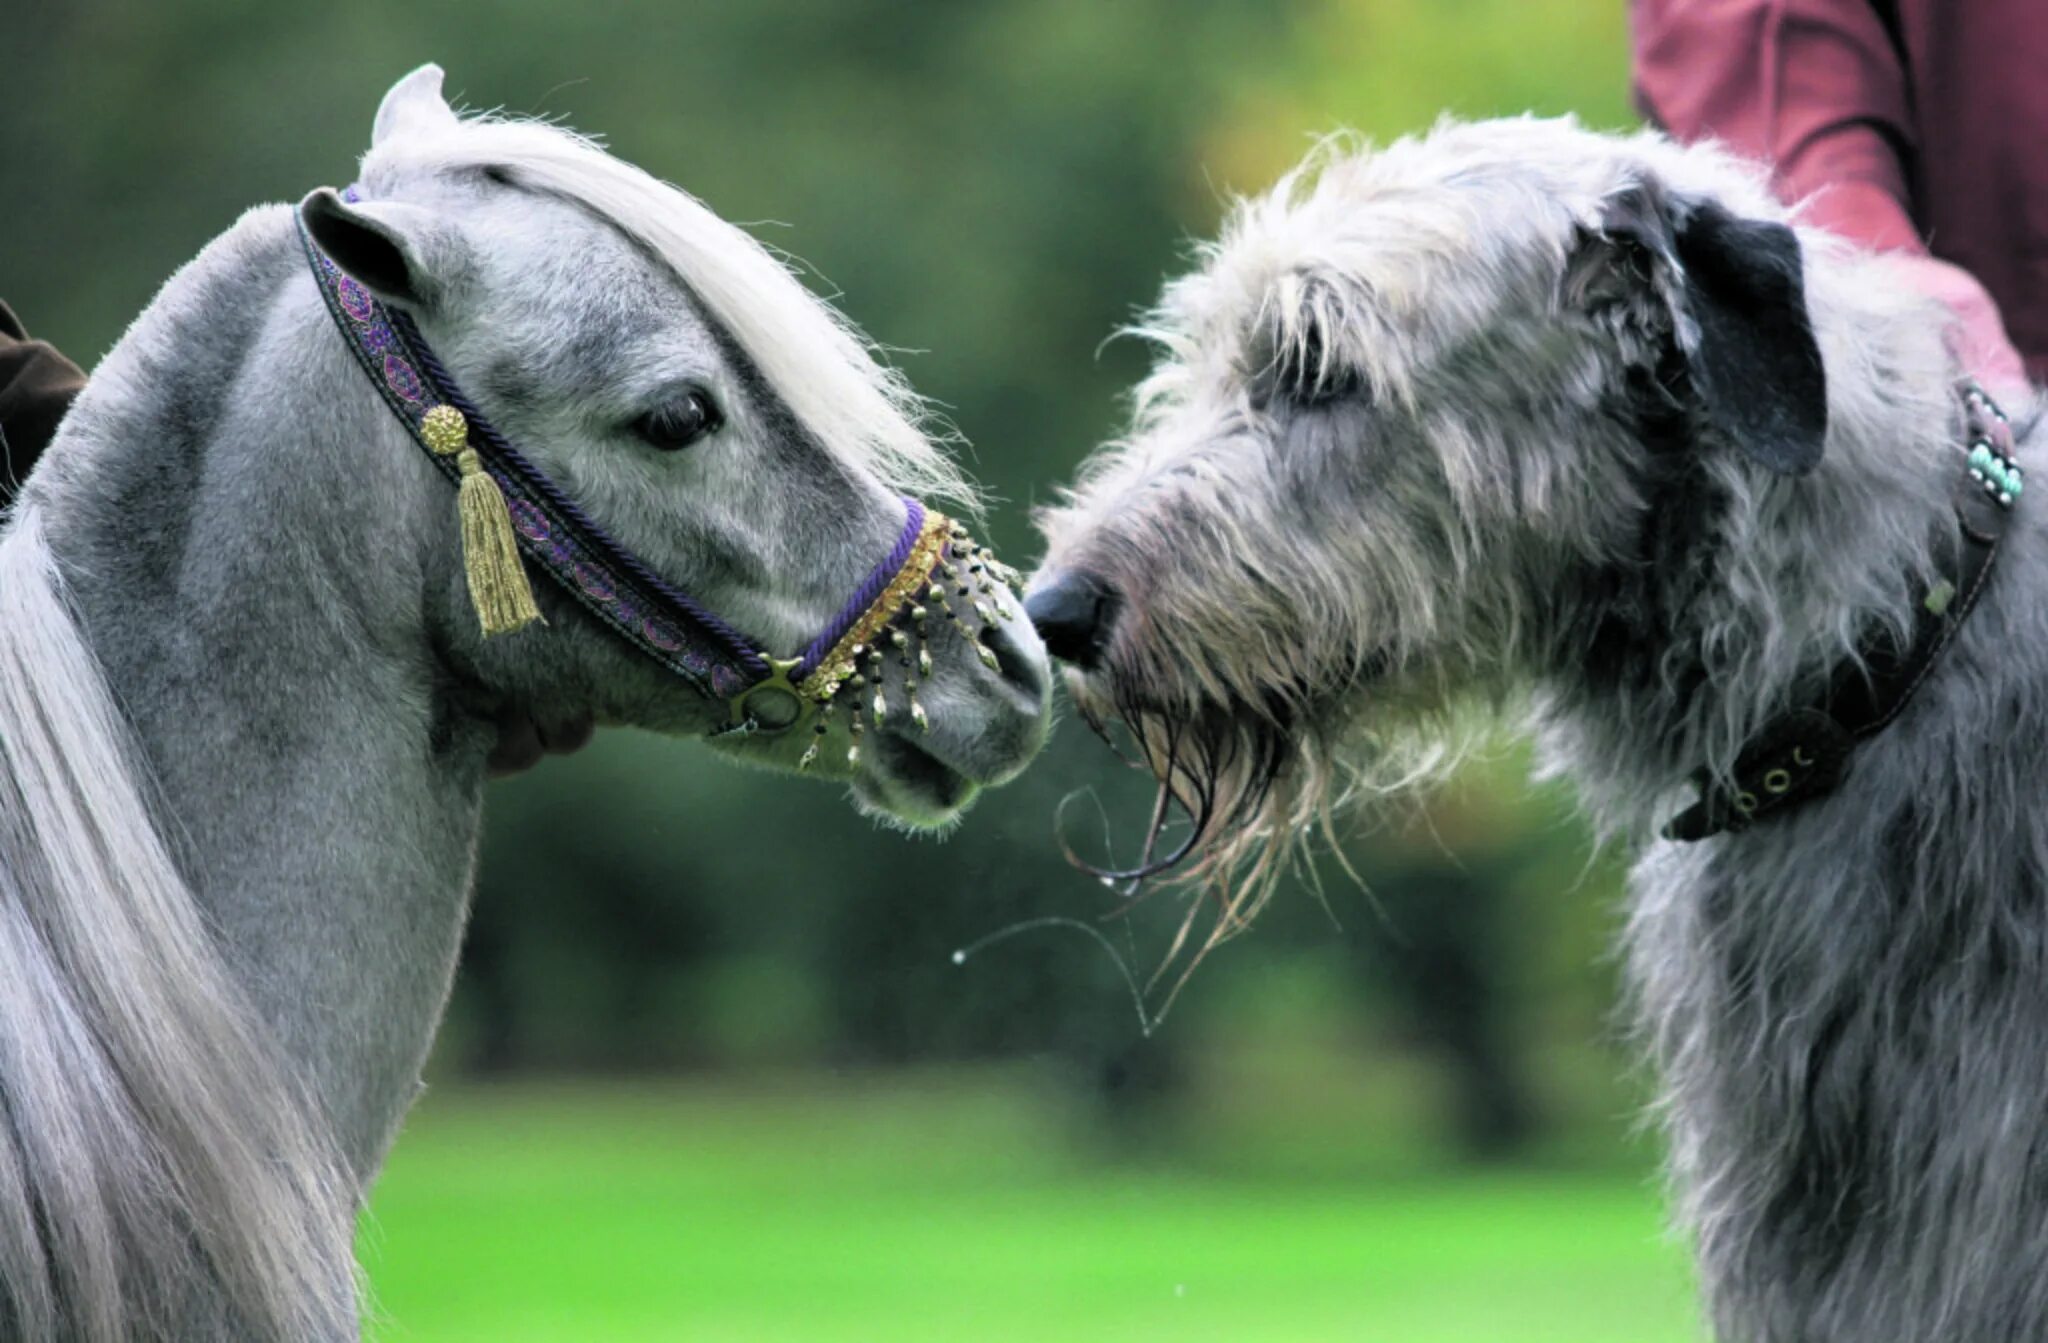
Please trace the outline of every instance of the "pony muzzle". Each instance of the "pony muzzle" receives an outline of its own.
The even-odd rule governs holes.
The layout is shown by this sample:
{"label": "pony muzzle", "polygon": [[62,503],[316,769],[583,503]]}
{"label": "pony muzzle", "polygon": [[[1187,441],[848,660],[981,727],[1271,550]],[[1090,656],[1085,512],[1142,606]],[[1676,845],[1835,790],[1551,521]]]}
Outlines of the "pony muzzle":
{"label": "pony muzzle", "polygon": [[[957,522],[938,512],[914,507],[901,561],[873,597],[821,655],[785,663],[770,659],[771,674],[732,700],[732,722],[753,721],[755,731],[779,732],[808,721],[814,736],[797,764],[801,771],[814,765],[835,722],[844,719],[849,739],[846,761],[849,768],[859,765],[864,732],[906,719],[920,734],[929,730],[929,718],[917,692],[936,672],[928,637],[934,615],[952,625],[989,671],[1000,671],[1001,663],[985,636],[1013,615],[1008,606],[1019,577]],[[763,694],[788,720],[779,727],[761,721],[754,711]],[[783,696],[793,694],[798,710],[788,715]]]}

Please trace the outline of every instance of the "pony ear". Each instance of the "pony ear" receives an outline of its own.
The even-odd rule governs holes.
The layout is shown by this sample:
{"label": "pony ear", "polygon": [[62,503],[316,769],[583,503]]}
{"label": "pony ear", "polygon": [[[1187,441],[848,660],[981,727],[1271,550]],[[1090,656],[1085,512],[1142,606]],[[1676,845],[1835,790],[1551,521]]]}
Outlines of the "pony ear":
{"label": "pony ear", "polygon": [[408,309],[430,308],[445,292],[460,263],[459,244],[451,230],[427,209],[395,201],[346,203],[333,189],[322,187],[305,196],[298,209],[315,243],[341,270],[383,300]]}
{"label": "pony ear", "polygon": [[460,123],[442,95],[444,72],[437,64],[429,63],[416,69],[393,85],[381,102],[373,122],[372,147],[380,145],[395,134],[429,132],[450,128]]}
{"label": "pony ear", "polygon": [[1826,376],[1805,301],[1802,256],[1796,233],[1783,222],[1743,219],[1711,199],[1673,200],[1653,181],[1641,182],[1607,198],[1598,224],[1567,271],[1567,299],[1582,305],[1617,302],[1655,316],[1651,325],[1669,333],[1688,375],[1692,400],[1702,422],[1756,463],[1780,475],[1805,475],[1821,461],[1827,425]]}

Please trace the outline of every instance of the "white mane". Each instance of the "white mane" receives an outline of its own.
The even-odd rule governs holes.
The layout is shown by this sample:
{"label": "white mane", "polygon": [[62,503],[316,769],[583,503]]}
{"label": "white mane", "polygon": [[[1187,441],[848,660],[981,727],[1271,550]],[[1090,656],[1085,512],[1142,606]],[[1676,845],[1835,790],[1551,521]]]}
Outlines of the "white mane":
{"label": "white mane", "polygon": [[157,823],[148,765],[69,609],[38,508],[23,504],[0,540],[0,1330],[23,1343],[117,1343],[177,1326],[214,1281],[251,1337],[337,1338],[355,1316],[356,1284],[351,1249],[356,1189],[317,1106],[240,991]]}
{"label": "white mane", "polygon": [[733,337],[804,425],[835,455],[868,466],[898,489],[976,511],[975,492],[928,434],[930,410],[899,373],[879,359],[873,346],[844,316],[812,291],[767,247],[684,191],[608,154],[596,141],[552,124],[488,117],[446,118],[379,141],[364,157],[359,180],[373,196],[388,180],[417,173],[488,167],[509,169],[519,183],[580,201],[670,266]]}

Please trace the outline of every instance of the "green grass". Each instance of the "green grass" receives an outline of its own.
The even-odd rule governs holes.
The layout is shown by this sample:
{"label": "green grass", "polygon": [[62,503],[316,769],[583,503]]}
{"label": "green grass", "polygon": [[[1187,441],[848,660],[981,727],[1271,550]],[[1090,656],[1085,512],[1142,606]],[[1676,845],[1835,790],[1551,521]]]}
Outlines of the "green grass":
{"label": "green grass", "polygon": [[1660,1234],[1657,1197],[1645,1181],[1623,1174],[1453,1173],[1339,1177],[1203,1175],[1163,1158],[1120,1162],[1077,1148],[1060,1113],[1013,1078],[799,1082],[776,1086],[470,1090],[430,1096],[391,1157],[361,1239],[382,1319],[372,1336],[383,1343],[589,1339],[832,1343],[836,1340],[1388,1340],[1392,1343],[1676,1343],[1697,1338],[1682,1252]]}

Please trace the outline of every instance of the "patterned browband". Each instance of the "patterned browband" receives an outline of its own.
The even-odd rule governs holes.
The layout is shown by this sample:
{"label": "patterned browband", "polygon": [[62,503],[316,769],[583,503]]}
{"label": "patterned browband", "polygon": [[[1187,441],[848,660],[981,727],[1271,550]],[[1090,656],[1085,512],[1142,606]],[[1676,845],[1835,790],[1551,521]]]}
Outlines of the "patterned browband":
{"label": "patterned browband", "polygon": [[[869,689],[877,725],[888,713],[884,653],[895,654],[909,716],[921,728],[925,719],[915,691],[932,666],[922,638],[930,603],[939,606],[992,668],[996,657],[977,636],[1005,617],[1001,595],[1016,579],[954,521],[905,498],[906,520],[897,542],[822,633],[793,659],[774,659],[722,618],[661,578],[593,520],[529,459],[500,434],[457,387],[407,314],[386,306],[321,253],[300,217],[299,234],[325,304],[371,384],[438,468],[460,487],[466,562],[474,598],[487,635],[516,629],[539,615],[525,588],[524,566],[537,567],[589,613],[621,638],[706,696],[729,704],[727,733],[779,732],[812,719],[821,740],[837,695],[850,684],[854,761]],[[514,587],[513,615],[493,617],[497,596],[485,587]],[[495,564],[490,556],[492,527],[504,535]],[[819,752],[815,742],[803,758],[807,767]]]}

